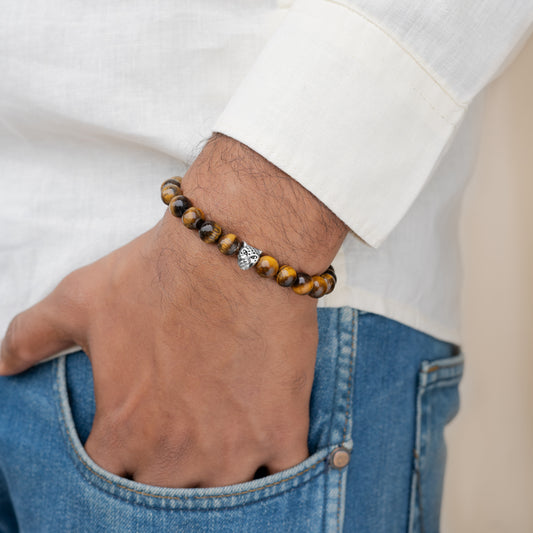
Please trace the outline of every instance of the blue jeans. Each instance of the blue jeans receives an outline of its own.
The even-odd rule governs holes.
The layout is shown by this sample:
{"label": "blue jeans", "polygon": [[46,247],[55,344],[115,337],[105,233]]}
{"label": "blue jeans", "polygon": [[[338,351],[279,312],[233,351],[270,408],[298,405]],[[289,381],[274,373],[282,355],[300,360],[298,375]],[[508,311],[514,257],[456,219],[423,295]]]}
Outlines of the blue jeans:
{"label": "blue jeans", "polygon": [[288,470],[237,485],[201,489],[163,488],[145,485],[110,474],[92,462],[82,447],[89,434],[95,409],[90,364],[82,351],[38,366],[17,377],[0,378],[0,532],[139,532],[162,531],[235,533],[274,532],[435,533],[438,529],[446,450],[443,434],[444,427],[457,413],[459,406],[458,386],[463,372],[464,357],[459,348],[379,315],[343,308],[318,308],[319,344],[310,408],[309,458]]}

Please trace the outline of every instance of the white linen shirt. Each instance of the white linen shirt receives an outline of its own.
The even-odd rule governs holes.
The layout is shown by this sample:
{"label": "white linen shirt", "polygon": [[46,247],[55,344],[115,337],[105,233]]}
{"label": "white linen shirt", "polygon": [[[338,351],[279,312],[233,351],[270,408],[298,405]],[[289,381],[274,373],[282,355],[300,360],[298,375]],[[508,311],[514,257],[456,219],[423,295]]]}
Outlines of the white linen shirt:
{"label": "white linen shirt", "polygon": [[524,42],[533,21],[533,0],[298,0],[294,2],[265,0],[134,0],[111,2],[73,2],[69,0],[4,0],[0,28],[0,338],[13,315],[44,297],[70,270],[97,259],[151,227],[164,214],[158,190],[163,179],[186,171],[213,130],[222,132],[250,146],[310,190],[351,228],[334,262],[340,280],[335,291],[317,302],[325,306],[347,305],[384,315],[446,341],[460,343],[459,296],[461,277],[457,226],[462,194],[474,162],[479,108],[470,104]]}

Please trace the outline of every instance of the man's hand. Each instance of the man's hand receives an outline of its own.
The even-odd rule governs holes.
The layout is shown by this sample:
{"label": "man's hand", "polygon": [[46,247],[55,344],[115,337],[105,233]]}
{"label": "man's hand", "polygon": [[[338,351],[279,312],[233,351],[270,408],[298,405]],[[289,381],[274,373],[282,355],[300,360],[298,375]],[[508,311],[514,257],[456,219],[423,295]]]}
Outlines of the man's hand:
{"label": "man's hand", "polygon": [[[223,256],[215,246],[202,243],[196,231],[189,230],[167,212],[156,227],[100,260],[68,275],[49,296],[13,319],[1,347],[0,374],[14,374],[63,349],[78,344],[90,358],[94,375],[96,410],[92,431],[84,447],[93,460],[108,471],[147,484],[174,487],[213,487],[251,480],[262,466],[272,473],[291,467],[308,457],[309,404],[318,338],[315,299],[297,294],[249,271],[241,272],[234,257]],[[309,274],[323,272],[334,256],[348,230],[327,208],[292,179],[246,147],[227,137],[214,135],[183,179],[184,193],[212,219],[251,244]]]}

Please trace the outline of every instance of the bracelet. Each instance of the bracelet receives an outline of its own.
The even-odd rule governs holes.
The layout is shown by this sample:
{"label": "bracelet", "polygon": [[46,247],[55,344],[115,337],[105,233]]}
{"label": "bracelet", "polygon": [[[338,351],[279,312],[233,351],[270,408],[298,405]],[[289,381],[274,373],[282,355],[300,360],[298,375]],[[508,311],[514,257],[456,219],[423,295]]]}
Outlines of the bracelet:
{"label": "bracelet", "polygon": [[242,241],[242,243],[234,233],[224,233],[220,225],[213,221],[206,220],[202,210],[192,205],[191,201],[183,194],[181,187],[182,178],[178,176],[165,180],[161,186],[161,200],[169,206],[169,210],[175,217],[180,218],[187,228],[198,230],[200,238],[206,243],[217,244],[219,251],[225,255],[234,255],[238,253],[238,265],[243,271],[255,267],[256,272],[262,277],[275,279],[279,286],[290,287],[298,294],[318,298],[330,293],[334,290],[337,280],[334,268],[330,265],[323,274],[311,276],[305,273],[298,272],[292,267],[286,264],[279,265],[278,261],[270,255],[263,255],[262,251]]}

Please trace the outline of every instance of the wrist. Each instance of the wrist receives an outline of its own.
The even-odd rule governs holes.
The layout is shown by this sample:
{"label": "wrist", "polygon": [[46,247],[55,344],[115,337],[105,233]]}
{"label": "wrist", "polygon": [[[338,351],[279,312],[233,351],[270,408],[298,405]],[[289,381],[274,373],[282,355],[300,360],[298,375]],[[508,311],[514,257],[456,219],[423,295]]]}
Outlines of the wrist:
{"label": "wrist", "polygon": [[296,270],[313,275],[324,272],[336,254],[348,230],[346,226],[323,204],[296,181],[249,148],[226,136],[215,134],[209,141],[184,177],[182,183],[183,193],[205,213],[206,217],[219,223],[225,231],[230,231],[249,244],[276,258],[279,262],[291,264]]}
{"label": "wrist", "polygon": [[232,302],[241,304],[252,302],[266,317],[273,309],[277,316],[285,306],[298,316],[307,316],[312,323],[313,315],[307,315],[316,309],[317,299],[297,294],[292,290],[279,286],[274,280],[265,279],[258,275],[254,268],[244,271],[239,268],[236,256],[228,256],[221,253],[215,244],[207,244],[200,239],[198,231],[189,229],[167,209],[163,217],[147,237],[146,247],[141,255],[152,259],[155,267],[157,279],[166,294],[171,295],[180,290],[183,278],[187,279],[187,291],[193,306],[226,306]]}

